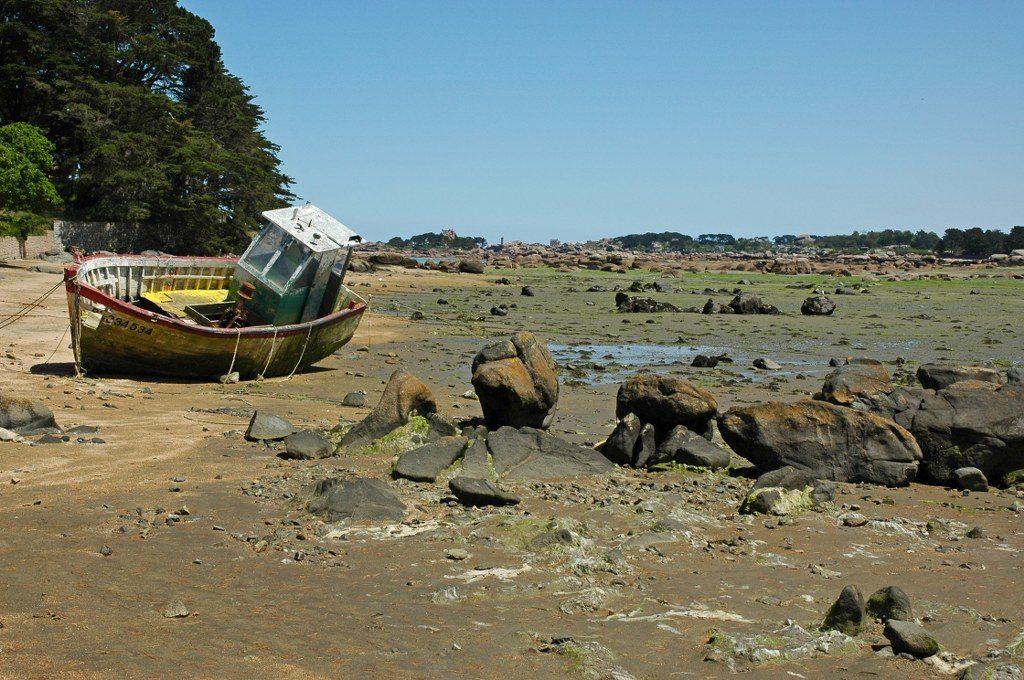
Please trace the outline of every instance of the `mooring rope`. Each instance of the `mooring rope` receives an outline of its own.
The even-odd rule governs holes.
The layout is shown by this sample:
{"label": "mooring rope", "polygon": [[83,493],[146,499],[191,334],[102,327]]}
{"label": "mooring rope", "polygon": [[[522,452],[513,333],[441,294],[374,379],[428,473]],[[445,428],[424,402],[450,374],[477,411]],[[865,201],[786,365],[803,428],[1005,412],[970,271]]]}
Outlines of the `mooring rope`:
{"label": "mooring rope", "polygon": [[226,376],[230,376],[233,371],[233,368],[235,363],[240,342],[241,328],[238,328],[236,336],[236,342],[233,353],[231,361]]}
{"label": "mooring rope", "polygon": [[276,348],[277,328],[275,326],[273,336],[272,343],[265,366],[263,370],[260,374],[261,379],[268,369],[272,359],[274,352]]}
{"label": "mooring rope", "polygon": [[0,329],[7,328],[28,315],[34,308],[40,307],[45,300],[64,283],[63,279],[45,292],[33,300],[27,303],[19,310],[8,316],[8,318],[0,322]]}
{"label": "mooring rope", "polygon": [[292,370],[289,374],[285,379],[286,380],[290,379],[294,374],[297,369],[301,363],[305,353],[311,333],[312,329],[312,325],[310,325],[307,331],[307,335],[305,340],[299,357],[295,365]]}

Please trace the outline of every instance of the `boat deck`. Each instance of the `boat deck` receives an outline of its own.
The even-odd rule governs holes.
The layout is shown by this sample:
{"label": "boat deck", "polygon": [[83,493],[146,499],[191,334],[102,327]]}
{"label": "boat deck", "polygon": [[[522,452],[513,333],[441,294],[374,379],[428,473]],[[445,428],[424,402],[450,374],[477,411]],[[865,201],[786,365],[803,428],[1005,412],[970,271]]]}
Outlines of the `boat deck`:
{"label": "boat deck", "polygon": [[175,290],[143,292],[141,298],[149,302],[165,314],[180,319],[185,319],[191,316],[187,311],[188,307],[226,302],[229,290],[225,289],[195,289],[191,290]]}

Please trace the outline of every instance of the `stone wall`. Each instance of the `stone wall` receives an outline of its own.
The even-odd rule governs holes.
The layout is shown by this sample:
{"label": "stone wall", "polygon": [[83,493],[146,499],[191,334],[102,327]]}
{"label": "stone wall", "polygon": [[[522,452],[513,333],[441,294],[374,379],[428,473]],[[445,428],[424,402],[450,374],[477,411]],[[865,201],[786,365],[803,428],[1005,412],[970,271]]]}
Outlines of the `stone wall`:
{"label": "stone wall", "polygon": [[149,224],[122,222],[92,222],[55,220],[54,225],[54,237],[59,248],[66,250],[73,246],[78,248],[84,252],[107,251],[118,253],[139,253],[146,250],[167,250],[165,235],[159,227]]}
{"label": "stone wall", "polygon": [[53,231],[48,231],[41,235],[30,236],[22,243],[20,239],[12,236],[0,237],[0,260],[25,259],[34,259],[46,251],[60,248],[56,244]]}

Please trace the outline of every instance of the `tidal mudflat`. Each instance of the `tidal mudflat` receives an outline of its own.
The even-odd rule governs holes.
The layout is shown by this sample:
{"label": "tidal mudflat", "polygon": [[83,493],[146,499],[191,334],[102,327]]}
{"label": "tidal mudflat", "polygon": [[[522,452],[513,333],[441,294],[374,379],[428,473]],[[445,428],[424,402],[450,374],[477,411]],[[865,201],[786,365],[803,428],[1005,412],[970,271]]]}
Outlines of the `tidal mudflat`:
{"label": "tidal mudflat", "polygon": [[[0,642],[6,665],[38,676],[245,677],[270,673],[291,677],[410,677],[708,677],[753,670],[761,677],[956,676],[977,662],[993,671],[1021,664],[1023,624],[1017,574],[1024,542],[1021,492],[992,478],[987,492],[916,481],[904,487],[830,480],[831,496],[777,513],[740,512],[761,470],[734,452],[727,468],[714,470],[670,462],[649,469],[599,463],[582,455],[618,428],[616,395],[622,382],[643,371],[683,380],[715,397],[718,411],[772,401],[795,402],[821,391],[827,375],[851,358],[877,359],[895,388],[915,386],[921,364],[988,366],[1001,376],[1024,363],[1024,282],[1006,277],[1018,269],[935,271],[928,279],[702,272],[666,277],[640,269],[623,274],[543,269],[488,270],[477,275],[383,268],[350,277],[371,308],[351,345],[293,378],[225,385],[111,376],[72,376],[63,301],[53,298],[2,337],[5,395],[46,403],[66,435],[51,443],[0,442],[0,502],[7,516]],[[509,442],[478,438],[431,483],[392,477],[394,462],[427,428],[323,458],[302,459],[283,442],[244,438],[255,410],[337,439],[371,412],[397,368],[410,372],[427,388],[446,422],[464,423],[485,416],[473,387],[473,360],[482,347],[526,330],[551,349],[560,385],[548,435],[579,449],[530,448],[531,474],[505,460]],[[672,290],[635,293],[685,310],[750,292],[777,307],[781,315],[618,312],[615,291],[636,281]],[[913,620],[942,648],[937,655],[903,647],[910,634],[839,597],[849,584],[866,597],[893,585],[910,599]],[[476,465],[518,504],[477,506],[461,502],[447,482],[461,467]],[[56,281],[56,275],[4,268],[0,283],[11,300],[27,300]],[[831,316],[803,316],[800,304],[818,289],[838,304]],[[588,473],[559,479],[534,474],[544,465],[563,465],[567,455]],[[836,600],[854,605],[842,623],[822,628]],[[346,517],[345,489],[370,500]],[[713,367],[691,366],[697,354],[729,357]],[[780,367],[754,368],[759,357]]]}

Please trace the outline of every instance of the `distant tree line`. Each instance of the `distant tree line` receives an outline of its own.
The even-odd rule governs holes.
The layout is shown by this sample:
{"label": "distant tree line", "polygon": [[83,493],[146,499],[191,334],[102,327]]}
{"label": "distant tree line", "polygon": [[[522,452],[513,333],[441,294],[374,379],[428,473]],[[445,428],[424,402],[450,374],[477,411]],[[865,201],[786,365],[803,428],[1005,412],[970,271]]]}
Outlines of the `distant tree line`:
{"label": "distant tree line", "polygon": [[405,239],[398,237],[394,237],[387,242],[388,247],[398,250],[424,250],[434,248],[441,248],[467,250],[487,246],[487,241],[482,237],[459,236],[452,232],[447,230],[443,232],[428,232]]}
{"label": "distant tree line", "polygon": [[44,170],[52,177],[58,200],[38,204],[39,210],[75,219],[146,222],[166,230],[175,249],[197,253],[236,251],[248,240],[246,231],[258,224],[260,211],[281,206],[294,197],[289,190],[291,180],[280,171],[277,148],[263,133],[264,114],[242,81],[225,69],[211,24],[168,0],[3,0],[0,4],[0,119],[4,123],[27,123],[39,128],[52,144],[52,164]]}
{"label": "distant tree line", "polygon": [[756,252],[774,247],[792,247],[806,245],[846,252],[860,252],[877,248],[899,247],[915,251],[969,258],[985,258],[996,253],[1006,253],[1018,249],[1024,249],[1024,226],[1015,226],[1008,232],[998,230],[975,228],[967,229],[949,228],[940,236],[933,232],[922,230],[904,230],[856,231],[847,235],[815,235],[809,236],[783,235],[772,238],[737,238],[727,234],[702,234],[695,237],[674,232],[632,234],[611,239],[616,245],[629,250],[676,252],[708,252],[723,251]]}

